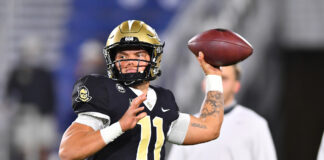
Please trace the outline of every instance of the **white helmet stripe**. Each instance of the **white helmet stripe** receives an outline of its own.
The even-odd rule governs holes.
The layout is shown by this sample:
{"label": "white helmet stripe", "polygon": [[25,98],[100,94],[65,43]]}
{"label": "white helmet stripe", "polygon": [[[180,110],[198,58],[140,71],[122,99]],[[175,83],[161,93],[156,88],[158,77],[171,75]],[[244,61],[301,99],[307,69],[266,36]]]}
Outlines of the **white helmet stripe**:
{"label": "white helmet stripe", "polygon": [[135,20],[128,20],[128,24],[129,30],[130,31],[132,27],[132,23],[133,24]]}

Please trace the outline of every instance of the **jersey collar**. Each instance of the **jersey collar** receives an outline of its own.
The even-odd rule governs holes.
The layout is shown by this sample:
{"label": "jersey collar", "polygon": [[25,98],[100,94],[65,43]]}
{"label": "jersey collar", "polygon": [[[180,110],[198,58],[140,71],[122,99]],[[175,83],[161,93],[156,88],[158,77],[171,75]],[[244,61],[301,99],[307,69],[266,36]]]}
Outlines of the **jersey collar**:
{"label": "jersey collar", "polygon": [[[147,99],[143,102],[146,107],[147,108],[151,111],[152,111],[155,105],[157,100],[157,96],[155,90],[150,87],[148,88]],[[143,92],[140,90],[132,87],[128,87],[138,96],[140,96]]]}

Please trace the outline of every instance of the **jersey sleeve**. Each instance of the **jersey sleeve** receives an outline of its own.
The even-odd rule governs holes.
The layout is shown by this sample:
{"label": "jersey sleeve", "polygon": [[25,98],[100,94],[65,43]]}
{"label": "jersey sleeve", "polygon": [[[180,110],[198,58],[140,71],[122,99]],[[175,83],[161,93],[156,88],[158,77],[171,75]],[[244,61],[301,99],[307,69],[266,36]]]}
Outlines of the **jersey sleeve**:
{"label": "jersey sleeve", "polygon": [[110,123],[110,117],[109,117],[106,115],[96,112],[82,112],[84,113],[79,113],[78,116],[74,122],[80,123],[81,124],[86,125],[92,128],[96,131],[97,130],[102,129],[109,125]]}
{"label": "jersey sleeve", "polygon": [[104,84],[102,79],[99,78],[94,76],[89,75],[82,78],[76,82],[73,89],[72,98],[72,104],[74,112],[77,114],[85,112],[96,112],[104,114],[107,114],[103,108],[108,106],[108,100],[107,96],[108,96],[107,90]]}
{"label": "jersey sleeve", "polygon": [[170,90],[171,100],[173,104],[173,113],[170,114],[174,114],[177,118],[172,122],[167,135],[167,140],[172,143],[178,144],[182,144],[185,138],[188,128],[190,121],[190,116],[189,114],[181,113],[180,114],[178,106],[176,103],[174,96]]}
{"label": "jersey sleeve", "polygon": [[179,117],[173,122],[172,123],[167,136],[167,140],[172,143],[179,144],[183,144],[183,142],[187,133],[189,124],[190,122],[190,115],[188,114],[183,113],[179,113]]}

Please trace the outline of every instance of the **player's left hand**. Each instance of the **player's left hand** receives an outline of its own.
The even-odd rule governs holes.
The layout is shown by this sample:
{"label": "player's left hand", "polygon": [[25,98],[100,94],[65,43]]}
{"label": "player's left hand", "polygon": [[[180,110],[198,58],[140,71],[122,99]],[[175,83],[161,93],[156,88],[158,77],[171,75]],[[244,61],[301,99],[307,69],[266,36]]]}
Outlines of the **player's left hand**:
{"label": "player's left hand", "polygon": [[139,113],[144,110],[144,106],[139,107],[140,104],[142,104],[142,102],[146,100],[146,94],[143,94],[133,99],[128,109],[124,114],[120,120],[119,121],[121,127],[123,132],[124,132],[135,127],[138,121],[143,118],[148,114],[145,112]]}
{"label": "player's left hand", "polygon": [[220,67],[213,66],[209,64],[205,61],[203,52],[200,51],[198,56],[196,57],[198,61],[199,62],[201,67],[206,75],[221,75],[221,72]]}

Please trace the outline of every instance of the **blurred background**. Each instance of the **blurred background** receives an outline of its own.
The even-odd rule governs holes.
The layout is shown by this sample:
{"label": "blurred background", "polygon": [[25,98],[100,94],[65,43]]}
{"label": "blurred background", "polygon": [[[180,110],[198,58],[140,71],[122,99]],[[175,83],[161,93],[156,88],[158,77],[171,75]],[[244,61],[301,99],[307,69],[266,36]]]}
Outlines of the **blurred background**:
{"label": "blurred background", "polygon": [[58,160],[57,153],[62,134],[75,118],[71,105],[71,95],[74,82],[81,76],[90,73],[105,74],[102,52],[106,39],[112,29],[123,21],[131,19],[142,20],[154,28],[159,33],[161,40],[166,42],[162,63],[162,76],[153,84],[161,85],[173,91],[182,112],[197,113],[204,97],[200,84],[204,76],[192,53],[186,47],[187,41],[196,34],[211,28],[227,28],[239,33],[255,47],[253,55],[240,64],[243,73],[241,90],[237,98],[239,102],[257,112],[267,119],[271,130],[279,160],[312,160],[316,158],[324,125],[324,73],[323,69],[324,55],[324,0],[205,0],[201,1],[187,0],[118,0],[114,1],[94,0],[0,0],[0,140],[0,160]]}

